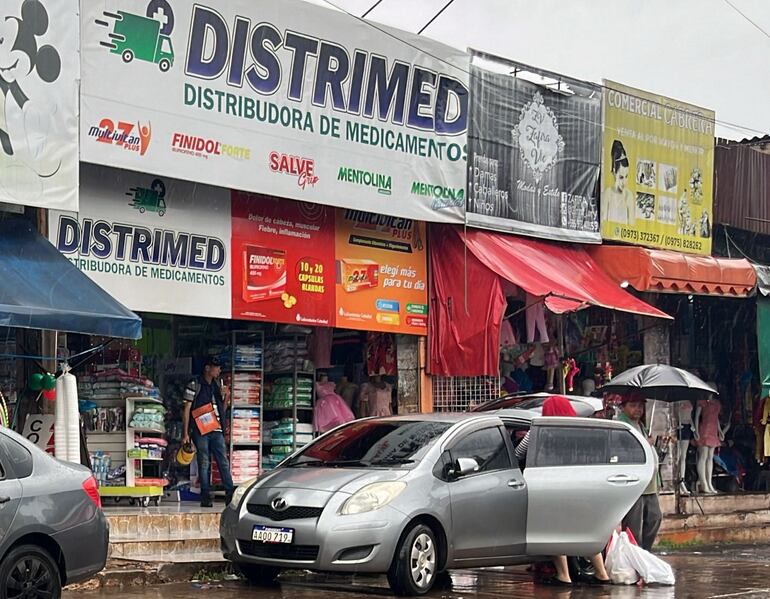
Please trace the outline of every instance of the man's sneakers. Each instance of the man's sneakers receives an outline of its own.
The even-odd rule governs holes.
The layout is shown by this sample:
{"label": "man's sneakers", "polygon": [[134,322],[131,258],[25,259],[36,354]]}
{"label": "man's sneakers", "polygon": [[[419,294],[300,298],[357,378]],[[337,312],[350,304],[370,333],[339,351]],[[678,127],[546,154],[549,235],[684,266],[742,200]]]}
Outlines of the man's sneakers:
{"label": "man's sneakers", "polygon": [[200,503],[201,507],[205,508],[209,508],[213,507],[213,502],[211,498],[209,497],[202,497]]}

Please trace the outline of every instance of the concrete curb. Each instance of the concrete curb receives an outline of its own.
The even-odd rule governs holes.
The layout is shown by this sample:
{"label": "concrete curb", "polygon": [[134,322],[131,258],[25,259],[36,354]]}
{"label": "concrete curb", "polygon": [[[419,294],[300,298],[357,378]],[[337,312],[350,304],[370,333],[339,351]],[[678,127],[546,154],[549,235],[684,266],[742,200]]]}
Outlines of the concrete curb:
{"label": "concrete curb", "polygon": [[129,560],[114,559],[108,562],[107,567],[94,578],[86,582],[65,587],[69,591],[92,591],[102,589],[118,589],[175,583],[190,582],[203,572],[210,576],[224,575],[232,572],[232,566],[227,562],[192,562],[178,563],[140,562]]}

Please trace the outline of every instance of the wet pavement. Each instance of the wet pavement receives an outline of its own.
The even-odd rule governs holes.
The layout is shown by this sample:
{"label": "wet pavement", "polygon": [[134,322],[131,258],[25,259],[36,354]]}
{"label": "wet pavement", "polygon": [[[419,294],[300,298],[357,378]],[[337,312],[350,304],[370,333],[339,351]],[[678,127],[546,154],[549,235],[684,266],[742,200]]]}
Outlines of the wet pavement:
{"label": "wet pavement", "polygon": [[[471,596],[493,599],[498,597],[508,599],[528,598],[547,599],[733,599],[770,598],[770,547],[729,547],[663,556],[674,568],[677,576],[676,587],[598,587],[578,586],[566,589],[535,585],[525,568],[517,568],[451,571],[452,587],[435,589],[427,596],[432,599],[464,599]],[[309,574],[286,576],[278,587],[269,589],[253,588],[239,582],[192,583],[126,590],[118,592],[114,589],[91,593],[77,592],[64,592],[64,599],[101,599],[118,596],[122,599],[188,599],[191,593],[204,591],[208,599],[361,599],[392,596],[383,577],[325,576]]]}

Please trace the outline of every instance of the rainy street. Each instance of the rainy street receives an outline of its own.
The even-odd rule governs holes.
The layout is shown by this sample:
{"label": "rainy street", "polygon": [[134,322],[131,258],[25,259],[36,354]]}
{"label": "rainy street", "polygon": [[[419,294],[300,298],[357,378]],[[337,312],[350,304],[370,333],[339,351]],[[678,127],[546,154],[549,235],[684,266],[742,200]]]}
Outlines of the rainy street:
{"label": "rainy street", "polygon": [[[444,584],[442,588],[433,590],[428,596],[433,599],[448,599],[468,597],[513,599],[534,597],[540,599],[630,599],[634,598],[649,599],[720,599],[737,598],[744,599],[765,598],[770,596],[770,546],[746,548],[734,547],[663,556],[674,567],[677,577],[676,587],[651,587],[625,586],[557,588],[533,584],[531,576],[524,567],[480,570],[459,570],[451,572],[451,585]],[[218,582],[190,583],[123,590],[120,594],[120,599],[188,599],[190,593],[203,590],[210,599],[363,599],[367,597],[392,597],[384,578],[324,576],[307,574],[283,577],[279,587],[268,589],[251,588],[240,582]],[[109,595],[115,597],[115,589],[106,589],[97,593],[65,592],[64,599],[100,599]]]}

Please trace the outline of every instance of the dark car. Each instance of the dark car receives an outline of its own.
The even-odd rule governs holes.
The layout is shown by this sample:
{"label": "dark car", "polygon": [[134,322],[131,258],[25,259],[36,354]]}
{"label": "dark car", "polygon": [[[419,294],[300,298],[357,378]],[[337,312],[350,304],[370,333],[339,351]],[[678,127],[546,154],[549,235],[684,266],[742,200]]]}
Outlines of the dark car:
{"label": "dark car", "polygon": [[5,428],[0,429],[0,557],[0,598],[20,598],[59,599],[62,586],[89,579],[103,569],[106,563],[109,539],[108,523],[102,511],[98,485],[90,470],[82,466],[54,459],[24,438]]}

